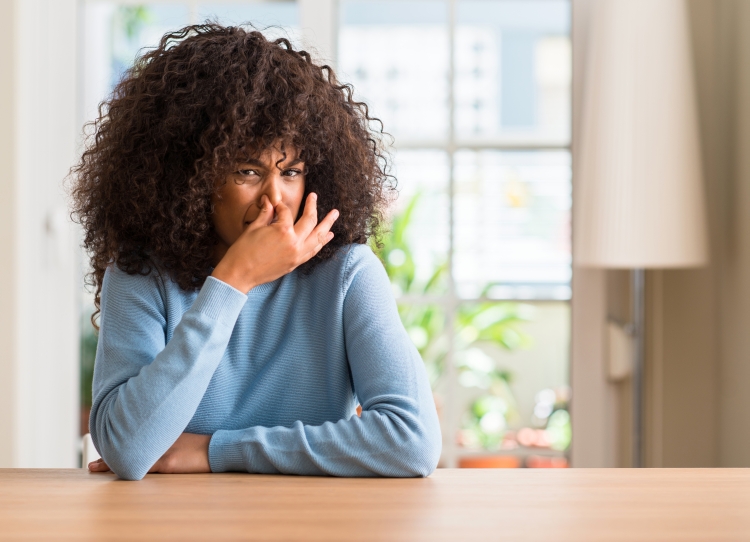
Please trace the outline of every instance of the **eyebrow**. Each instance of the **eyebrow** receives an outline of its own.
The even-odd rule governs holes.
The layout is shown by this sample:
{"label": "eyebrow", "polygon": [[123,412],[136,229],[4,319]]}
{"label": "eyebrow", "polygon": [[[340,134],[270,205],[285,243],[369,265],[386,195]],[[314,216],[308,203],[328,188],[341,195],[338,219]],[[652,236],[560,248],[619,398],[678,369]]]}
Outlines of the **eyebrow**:
{"label": "eyebrow", "polygon": [[[265,164],[256,159],[252,158],[247,158],[239,161],[239,164],[246,164],[261,167],[265,167]],[[297,158],[290,163],[281,167],[286,168],[292,167],[303,162],[302,158]]]}

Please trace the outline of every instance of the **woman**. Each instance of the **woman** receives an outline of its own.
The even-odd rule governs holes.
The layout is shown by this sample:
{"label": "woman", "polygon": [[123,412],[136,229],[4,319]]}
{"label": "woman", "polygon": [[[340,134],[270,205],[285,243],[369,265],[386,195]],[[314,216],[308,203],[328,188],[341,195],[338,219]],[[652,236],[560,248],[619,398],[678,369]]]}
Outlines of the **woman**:
{"label": "woman", "polygon": [[422,361],[401,325],[384,268],[365,243],[379,225],[390,191],[385,161],[365,105],[352,100],[350,87],[338,83],[330,68],[315,66],[305,52],[293,50],[286,39],[269,42],[258,32],[207,23],[168,34],[124,76],[94,124],[94,137],[74,170],[73,211],[85,230],[84,247],[90,252],[100,329],[94,377],[90,432],[102,459],[89,465],[91,472],[112,470],[122,478],[136,480],[151,472],[245,472],[351,476],[426,476],[435,469],[442,448],[439,424]]}

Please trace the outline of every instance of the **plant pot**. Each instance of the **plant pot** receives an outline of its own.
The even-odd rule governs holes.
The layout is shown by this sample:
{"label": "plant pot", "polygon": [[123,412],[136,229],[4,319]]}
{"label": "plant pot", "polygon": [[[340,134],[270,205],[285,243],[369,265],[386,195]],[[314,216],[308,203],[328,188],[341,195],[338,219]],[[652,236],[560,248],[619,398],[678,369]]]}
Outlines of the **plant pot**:
{"label": "plant pot", "polygon": [[518,457],[507,455],[494,455],[492,456],[485,456],[463,457],[459,459],[459,468],[518,468],[522,465]]}

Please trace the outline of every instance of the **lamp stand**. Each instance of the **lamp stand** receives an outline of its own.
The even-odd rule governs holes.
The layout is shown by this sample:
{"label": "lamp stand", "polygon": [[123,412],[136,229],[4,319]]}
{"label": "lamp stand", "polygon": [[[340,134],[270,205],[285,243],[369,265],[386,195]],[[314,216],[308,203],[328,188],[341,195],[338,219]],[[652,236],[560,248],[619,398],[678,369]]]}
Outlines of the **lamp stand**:
{"label": "lamp stand", "polygon": [[638,468],[643,467],[643,401],[645,353],[645,269],[638,268],[631,271],[632,289],[632,315],[634,339],[632,382],[633,399],[632,412],[633,418],[632,447],[632,466]]}

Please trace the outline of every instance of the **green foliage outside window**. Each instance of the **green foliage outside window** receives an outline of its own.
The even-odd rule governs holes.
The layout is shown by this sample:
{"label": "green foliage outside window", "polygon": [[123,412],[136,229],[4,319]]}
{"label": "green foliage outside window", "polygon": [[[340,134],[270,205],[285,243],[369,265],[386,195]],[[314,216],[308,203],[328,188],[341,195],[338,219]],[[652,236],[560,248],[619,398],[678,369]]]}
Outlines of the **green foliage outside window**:
{"label": "green foliage outside window", "polygon": [[[522,329],[522,323],[529,320],[531,306],[509,302],[480,302],[476,303],[460,303],[456,308],[454,326],[454,355],[459,373],[459,382],[464,386],[482,389],[486,392],[471,405],[464,422],[464,433],[470,434],[475,444],[487,448],[497,447],[504,436],[508,423],[517,419],[516,402],[509,385],[512,379],[511,373],[498,367],[497,362],[484,352],[481,346],[492,344],[509,351],[530,346],[532,340]],[[448,276],[448,262],[439,262],[426,281],[418,281],[413,251],[409,245],[407,233],[420,198],[418,193],[408,201],[403,211],[392,216],[390,229],[381,234],[382,247],[371,246],[382,261],[396,293],[411,296],[436,296],[445,293]],[[447,315],[443,307],[435,304],[403,303],[399,307],[399,313],[405,328],[421,355],[434,390],[445,372],[445,360],[450,345],[446,331]],[[492,284],[487,284],[481,296],[486,295]]]}
{"label": "green foliage outside window", "polygon": [[92,383],[97,344],[97,336],[89,318],[90,314],[83,314],[80,343],[80,378],[81,408],[90,408],[92,404]]}
{"label": "green foliage outside window", "polygon": [[129,40],[135,40],[139,35],[144,26],[153,21],[153,16],[146,6],[141,5],[137,6],[119,6],[113,20],[113,29],[121,29]]}

